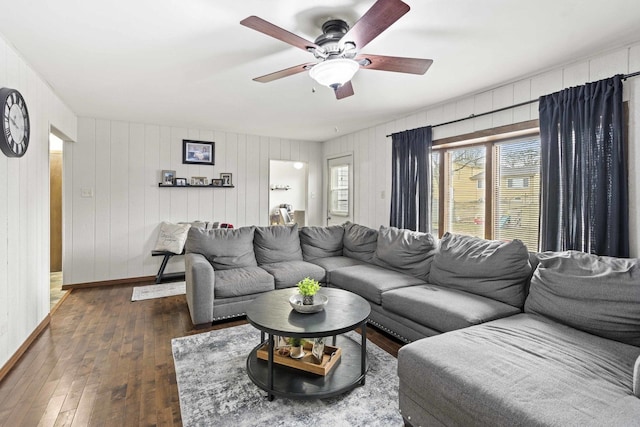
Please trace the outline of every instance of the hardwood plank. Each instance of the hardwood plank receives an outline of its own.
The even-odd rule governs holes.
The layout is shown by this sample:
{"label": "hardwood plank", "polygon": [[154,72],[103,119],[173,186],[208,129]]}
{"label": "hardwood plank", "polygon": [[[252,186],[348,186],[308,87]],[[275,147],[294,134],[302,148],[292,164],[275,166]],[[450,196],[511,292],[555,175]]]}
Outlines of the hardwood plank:
{"label": "hardwood plank", "polygon": [[[195,330],[191,323],[184,295],[137,302],[130,301],[133,285],[151,285],[152,280],[133,284],[77,289],[72,292],[51,317],[50,325],[37,337],[0,384],[0,426],[29,425],[54,426],[89,425],[94,426],[147,425],[182,426],[176,378],[171,348],[171,339],[246,324],[247,320],[241,319],[217,323],[207,328]],[[369,340],[396,357],[402,344],[370,325],[367,330]]]}

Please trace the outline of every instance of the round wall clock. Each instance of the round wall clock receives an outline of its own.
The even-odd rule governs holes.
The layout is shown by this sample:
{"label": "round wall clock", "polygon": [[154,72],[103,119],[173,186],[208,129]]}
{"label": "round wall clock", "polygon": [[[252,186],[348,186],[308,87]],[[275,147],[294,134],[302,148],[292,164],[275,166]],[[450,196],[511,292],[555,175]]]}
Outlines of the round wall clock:
{"label": "round wall clock", "polygon": [[8,88],[0,88],[0,104],[2,111],[2,135],[0,138],[0,148],[5,155],[9,157],[22,157],[26,152],[29,144],[30,128],[30,122],[27,107],[23,97],[17,90]]}

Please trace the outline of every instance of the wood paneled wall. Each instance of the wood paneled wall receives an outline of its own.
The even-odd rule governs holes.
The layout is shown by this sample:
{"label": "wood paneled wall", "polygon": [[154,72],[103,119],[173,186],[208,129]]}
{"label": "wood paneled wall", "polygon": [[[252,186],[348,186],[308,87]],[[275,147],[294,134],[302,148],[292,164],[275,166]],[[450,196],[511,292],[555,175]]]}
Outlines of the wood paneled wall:
{"label": "wood paneled wall", "polygon": [[[391,133],[424,126],[437,124],[513,105],[570,87],[606,78],[619,73],[624,74],[640,71],[640,42],[633,45],[617,49],[580,61],[550,70],[473,95],[441,104],[391,122],[344,136],[325,142],[323,148],[324,157],[347,152],[354,152],[354,201],[355,222],[376,228],[382,225],[388,225],[390,212],[391,139],[385,136]],[[629,177],[632,256],[640,257],[640,148],[640,76],[626,80],[624,87],[624,98],[629,101],[630,118],[629,129],[629,150],[630,166]],[[434,129],[434,140],[504,125],[522,122],[538,118],[538,102],[532,104]]]}
{"label": "wood paneled wall", "polygon": [[[72,173],[65,177],[66,209],[64,283],[70,284],[155,275],[161,260],[149,255],[156,241],[159,225],[163,221],[175,222],[199,220],[227,222],[237,227],[245,225],[267,225],[269,212],[269,160],[297,160],[309,163],[309,196],[307,210],[307,224],[313,225],[321,223],[321,203],[320,194],[322,182],[321,143],[272,138],[242,134],[86,118],[80,118],[78,125],[78,142],[64,146],[65,164],[71,166]],[[222,171],[233,173],[234,189],[190,188],[158,188],[162,169],[176,170],[176,177],[204,176],[217,179]],[[182,165],[182,139],[215,141],[215,166]],[[183,258],[176,256],[166,271],[184,270]]]}
{"label": "wood paneled wall", "polygon": [[9,87],[19,90],[27,102],[31,123],[31,137],[28,152],[21,158],[8,158],[0,153],[0,366],[4,365],[29,336],[46,317],[49,312],[49,132],[51,124],[71,139],[76,138],[77,118],[54,93],[50,88],[4,39],[0,37],[0,87]]}

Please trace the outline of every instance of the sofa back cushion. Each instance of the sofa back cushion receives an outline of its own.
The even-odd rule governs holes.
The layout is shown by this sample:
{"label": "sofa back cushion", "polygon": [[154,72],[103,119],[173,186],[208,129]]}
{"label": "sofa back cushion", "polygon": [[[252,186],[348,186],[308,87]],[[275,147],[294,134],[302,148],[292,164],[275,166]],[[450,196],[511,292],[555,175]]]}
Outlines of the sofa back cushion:
{"label": "sofa back cushion", "polygon": [[378,231],[361,225],[348,222],[342,225],[344,226],[343,251],[343,255],[362,261],[371,263],[376,250]]}
{"label": "sofa back cushion", "polygon": [[531,280],[530,292],[525,304],[525,312],[541,315],[578,329],[606,338],[640,347],[640,259],[628,259],[599,256],[576,251],[564,252],[545,252],[538,254],[539,264]]}
{"label": "sofa back cushion", "polygon": [[259,265],[286,261],[303,260],[297,224],[282,226],[281,225],[256,227],[254,238],[254,249],[257,261]]}
{"label": "sofa back cushion", "polygon": [[465,291],[497,300],[521,309],[525,300],[527,283],[531,270],[528,249],[519,239],[507,242],[490,240],[469,236],[452,234],[447,232],[440,241],[440,246],[434,257],[429,277],[429,282],[438,285]]}
{"label": "sofa back cushion", "polygon": [[216,270],[225,270],[235,268],[257,266],[253,243],[255,226],[232,229],[218,229],[206,230],[199,228],[190,228],[185,247],[186,252],[197,253],[204,255]]}
{"label": "sofa back cushion", "polygon": [[315,226],[303,227],[299,229],[299,235],[303,258],[306,261],[322,258],[339,256],[343,256],[343,245],[344,227],[337,225],[325,227]]}
{"label": "sofa back cushion", "polygon": [[431,234],[392,227],[381,226],[378,232],[377,245],[373,259],[373,263],[382,267],[408,274],[421,279],[427,281],[433,257],[434,257],[436,246],[436,240]]}

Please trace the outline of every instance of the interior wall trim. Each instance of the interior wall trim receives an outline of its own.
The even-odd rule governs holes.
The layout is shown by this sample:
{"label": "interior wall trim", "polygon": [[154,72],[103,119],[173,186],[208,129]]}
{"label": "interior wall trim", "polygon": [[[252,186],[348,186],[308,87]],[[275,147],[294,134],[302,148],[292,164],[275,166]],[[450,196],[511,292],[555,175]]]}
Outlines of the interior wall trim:
{"label": "interior wall trim", "polygon": [[49,326],[51,317],[48,313],[43,320],[29,336],[25,341],[18,349],[0,369],[0,383],[15,365],[19,362],[21,358],[28,349],[44,330]]}
{"label": "interior wall trim", "polygon": [[108,286],[124,285],[137,283],[142,282],[155,282],[156,276],[140,276],[142,277],[126,278],[122,279],[101,281],[91,282],[72,284],[67,284],[62,286],[62,290],[68,290],[88,288]]}

